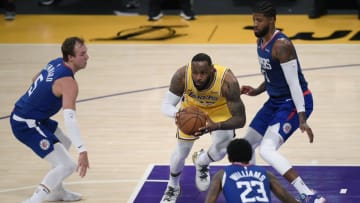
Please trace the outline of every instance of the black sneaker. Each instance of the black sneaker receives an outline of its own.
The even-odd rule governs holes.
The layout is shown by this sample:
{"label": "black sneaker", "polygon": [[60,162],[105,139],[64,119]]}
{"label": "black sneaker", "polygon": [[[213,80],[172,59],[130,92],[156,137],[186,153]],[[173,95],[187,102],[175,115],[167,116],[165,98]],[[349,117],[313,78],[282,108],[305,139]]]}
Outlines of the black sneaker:
{"label": "black sneaker", "polygon": [[5,20],[10,21],[15,20],[16,14],[15,12],[11,11],[5,11],[4,18]]}
{"label": "black sneaker", "polygon": [[56,2],[61,0],[41,0],[37,3],[41,6],[50,6],[56,4],[54,3],[58,3]]}
{"label": "black sneaker", "polygon": [[132,9],[139,8],[140,6],[140,2],[139,4],[138,0],[127,0],[125,3],[125,7],[128,9]]}
{"label": "black sneaker", "polygon": [[12,1],[4,1],[3,8],[4,6],[4,19],[8,21],[14,20],[16,15],[16,7],[14,2]]}

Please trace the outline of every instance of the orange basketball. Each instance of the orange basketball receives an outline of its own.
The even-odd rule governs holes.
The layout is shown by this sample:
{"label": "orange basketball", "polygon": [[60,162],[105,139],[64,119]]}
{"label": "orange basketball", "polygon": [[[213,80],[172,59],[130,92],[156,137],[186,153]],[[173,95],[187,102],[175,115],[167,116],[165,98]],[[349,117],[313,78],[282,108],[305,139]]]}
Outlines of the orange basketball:
{"label": "orange basketball", "polygon": [[177,125],[182,132],[189,135],[193,135],[195,132],[199,131],[199,128],[204,127],[206,124],[206,117],[204,113],[199,109],[195,107],[191,106],[189,106],[179,112],[179,116],[177,121]]}

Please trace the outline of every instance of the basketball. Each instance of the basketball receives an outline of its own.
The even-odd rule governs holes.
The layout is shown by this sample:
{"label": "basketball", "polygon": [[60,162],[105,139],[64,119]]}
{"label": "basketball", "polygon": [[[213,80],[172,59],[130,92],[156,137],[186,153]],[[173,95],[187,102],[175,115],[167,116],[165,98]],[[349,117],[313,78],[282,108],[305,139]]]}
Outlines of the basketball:
{"label": "basketball", "polygon": [[199,109],[195,107],[191,106],[189,106],[179,112],[179,116],[176,122],[177,125],[180,130],[184,133],[189,135],[193,135],[195,132],[199,131],[199,128],[204,127],[206,124],[206,117],[204,113]]}

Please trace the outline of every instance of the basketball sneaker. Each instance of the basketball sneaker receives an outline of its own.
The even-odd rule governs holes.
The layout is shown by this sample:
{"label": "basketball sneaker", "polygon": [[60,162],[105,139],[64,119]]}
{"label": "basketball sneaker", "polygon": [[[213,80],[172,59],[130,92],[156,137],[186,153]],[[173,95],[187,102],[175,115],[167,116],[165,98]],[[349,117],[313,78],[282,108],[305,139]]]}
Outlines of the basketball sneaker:
{"label": "basketball sneaker", "polygon": [[321,195],[315,191],[314,190],[314,194],[312,195],[301,194],[300,197],[300,202],[303,203],[325,203],[326,201],[326,199]]}
{"label": "basketball sneaker", "polygon": [[149,15],[148,21],[156,21],[160,20],[163,16],[163,14],[161,11],[160,13],[153,15]]}
{"label": "basketball sneaker", "polygon": [[21,203],[32,203],[30,199],[31,198],[27,199]]}
{"label": "basketball sneaker", "polygon": [[195,181],[197,187],[199,191],[205,191],[209,188],[210,182],[210,176],[209,167],[208,165],[204,165],[202,166],[197,164],[197,160],[200,154],[205,153],[205,152],[202,148],[199,152],[195,152],[192,157],[193,162],[196,170]]}
{"label": "basketball sneaker", "polygon": [[167,186],[167,188],[162,198],[160,203],[176,203],[176,201],[181,192],[181,191],[180,187],[177,187]]}
{"label": "basketball sneaker", "polygon": [[180,15],[183,19],[190,21],[188,20],[195,20],[196,18],[194,14],[192,14],[194,13],[190,11],[186,12],[182,11],[181,10]]}
{"label": "basketball sneaker", "polygon": [[82,199],[82,195],[81,194],[69,191],[63,188],[59,189],[61,190],[51,192],[46,198],[47,201],[50,202],[64,201],[69,202],[78,201]]}

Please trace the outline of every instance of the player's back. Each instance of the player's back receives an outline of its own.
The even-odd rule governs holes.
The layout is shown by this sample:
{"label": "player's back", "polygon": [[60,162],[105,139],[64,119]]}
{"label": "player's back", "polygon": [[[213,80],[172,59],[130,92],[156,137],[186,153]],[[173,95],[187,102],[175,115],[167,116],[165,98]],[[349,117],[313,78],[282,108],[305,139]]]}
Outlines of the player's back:
{"label": "player's back", "polygon": [[62,102],[61,98],[54,95],[52,90],[53,84],[56,79],[69,76],[73,78],[73,71],[68,67],[66,67],[61,57],[54,60],[48,63],[44,69],[42,69],[38,76],[30,87],[20,99],[15,103],[14,113],[19,116],[24,118],[28,118],[40,120],[49,118],[60,110],[62,106]]}
{"label": "player's back", "polygon": [[270,185],[268,177],[266,171],[263,167],[252,165],[245,166],[238,164],[233,164],[224,168],[224,176],[222,180],[222,186],[225,199],[229,203],[233,202],[242,203],[250,202],[255,203],[270,203],[271,201]]}

